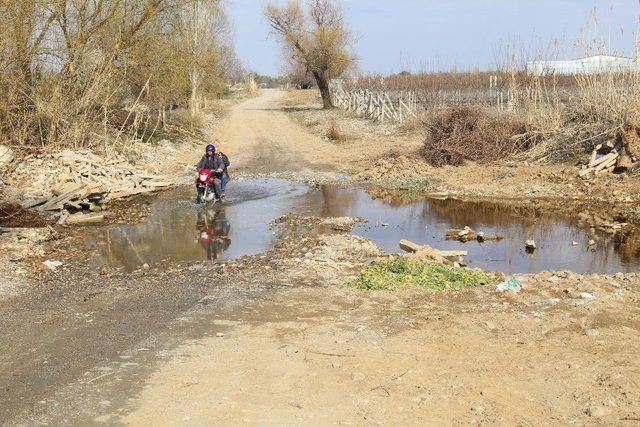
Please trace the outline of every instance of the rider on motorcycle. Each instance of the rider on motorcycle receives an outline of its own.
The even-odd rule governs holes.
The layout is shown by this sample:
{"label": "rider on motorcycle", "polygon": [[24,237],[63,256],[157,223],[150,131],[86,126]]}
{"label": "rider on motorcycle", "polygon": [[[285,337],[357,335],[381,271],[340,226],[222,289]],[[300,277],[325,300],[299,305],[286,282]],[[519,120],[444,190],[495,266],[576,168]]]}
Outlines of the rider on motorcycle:
{"label": "rider on motorcycle", "polygon": [[225,195],[226,187],[230,179],[228,170],[228,166],[230,166],[230,162],[228,156],[224,154],[220,149],[216,149],[215,155],[220,156],[223,161],[224,169],[220,177],[221,181],[221,192],[220,197],[224,199]]}
{"label": "rider on motorcycle", "polygon": [[[214,181],[214,189],[216,198],[219,199],[223,194],[221,178],[225,170],[225,165],[221,156],[216,154],[216,147],[213,145],[207,145],[205,154],[197,164],[197,169],[207,169],[212,170],[215,176]],[[198,186],[198,175],[196,175],[196,189]]]}

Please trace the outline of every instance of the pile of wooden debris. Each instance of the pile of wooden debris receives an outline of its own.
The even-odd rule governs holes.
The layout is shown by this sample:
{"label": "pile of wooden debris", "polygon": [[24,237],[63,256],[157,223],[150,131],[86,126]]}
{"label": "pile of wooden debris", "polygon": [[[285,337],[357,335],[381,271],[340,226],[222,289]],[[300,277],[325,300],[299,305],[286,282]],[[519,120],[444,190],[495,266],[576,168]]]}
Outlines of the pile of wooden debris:
{"label": "pile of wooden debris", "polygon": [[[80,151],[64,151],[44,158],[28,157],[17,167],[12,177],[14,181],[21,180],[23,189],[26,185],[25,197],[30,198],[23,204],[23,208],[36,208],[43,211],[60,211],[77,212],[85,210],[93,212],[100,212],[103,204],[113,200],[151,192],[170,186],[174,183],[163,177],[145,172],[135,167],[121,156],[114,156],[108,159],[97,156],[87,149]],[[102,218],[101,214],[95,214],[95,219]]]}
{"label": "pile of wooden debris", "polygon": [[632,169],[636,163],[640,160],[640,130],[634,125],[627,122],[618,133],[614,141],[610,141],[596,146],[592,153],[589,163],[583,166],[579,172],[581,178],[588,179],[604,173],[609,173],[614,171],[621,172],[626,172]]}

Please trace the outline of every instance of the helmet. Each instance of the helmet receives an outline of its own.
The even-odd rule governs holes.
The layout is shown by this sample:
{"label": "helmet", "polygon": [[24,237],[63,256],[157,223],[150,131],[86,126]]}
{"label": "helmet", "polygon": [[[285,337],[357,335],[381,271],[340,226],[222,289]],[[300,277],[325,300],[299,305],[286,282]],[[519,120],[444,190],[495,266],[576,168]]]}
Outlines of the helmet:
{"label": "helmet", "polygon": [[208,145],[206,146],[206,150],[207,152],[211,151],[215,151],[216,149],[217,148],[213,145]]}

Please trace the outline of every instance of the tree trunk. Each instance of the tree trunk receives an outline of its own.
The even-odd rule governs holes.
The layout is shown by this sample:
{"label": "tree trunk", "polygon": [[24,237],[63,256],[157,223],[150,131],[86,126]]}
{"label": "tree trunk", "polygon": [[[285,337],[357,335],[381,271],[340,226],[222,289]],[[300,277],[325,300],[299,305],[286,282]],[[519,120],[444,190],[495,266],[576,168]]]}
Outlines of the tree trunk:
{"label": "tree trunk", "polygon": [[317,72],[313,72],[313,75],[319,88],[323,103],[323,109],[329,109],[334,108],[330,93],[329,86],[329,82],[327,78],[323,73]]}
{"label": "tree trunk", "polygon": [[191,86],[191,93],[190,106],[191,114],[195,116],[199,110],[198,94],[199,78],[199,74],[197,70],[193,67],[190,78]]}

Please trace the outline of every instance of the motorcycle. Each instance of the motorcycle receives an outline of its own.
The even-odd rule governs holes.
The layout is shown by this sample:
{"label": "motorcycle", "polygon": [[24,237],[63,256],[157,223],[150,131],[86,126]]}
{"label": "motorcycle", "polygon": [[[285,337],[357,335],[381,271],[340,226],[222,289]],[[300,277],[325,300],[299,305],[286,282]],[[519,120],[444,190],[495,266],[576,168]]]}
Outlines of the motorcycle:
{"label": "motorcycle", "polygon": [[197,203],[204,203],[208,202],[215,201],[217,197],[215,193],[214,181],[215,175],[213,170],[209,169],[201,169],[198,174],[197,189]]}

